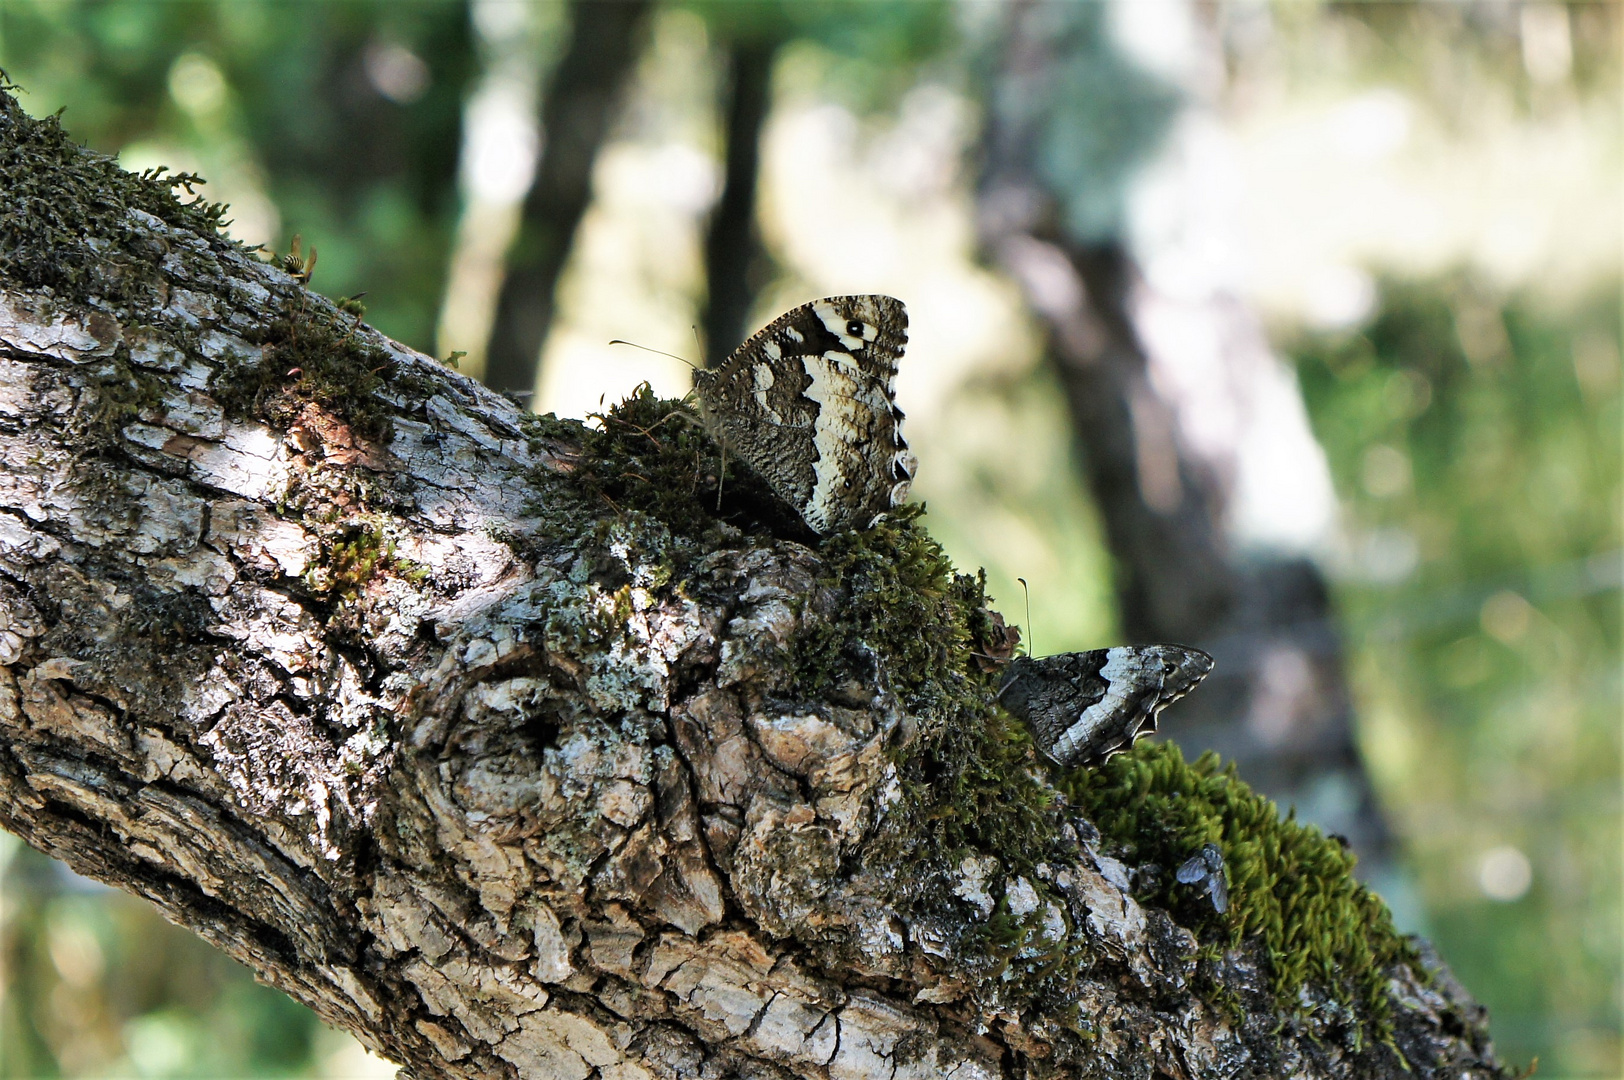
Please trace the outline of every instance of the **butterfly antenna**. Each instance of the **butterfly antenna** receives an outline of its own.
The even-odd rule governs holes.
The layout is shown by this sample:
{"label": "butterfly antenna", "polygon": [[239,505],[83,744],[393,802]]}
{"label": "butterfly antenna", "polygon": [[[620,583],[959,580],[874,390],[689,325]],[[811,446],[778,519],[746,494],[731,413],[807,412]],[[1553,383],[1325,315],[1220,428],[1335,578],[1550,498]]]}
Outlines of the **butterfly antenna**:
{"label": "butterfly antenna", "polygon": [[613,339],[607,344],[614,345],[625,345],[678,360],[693,369],[698,370],[698,366],[685,358],[675,354],[641,345],[621,339]]}
{"label": "butterfly antenna", "polygon": [[1028,655],[1031,656],[1035,654],[1035,642],[1030,633],[1031,622],[1030,605],[1030,596],[1028,584],[1022,576],[1016,579],[1022,586],[1025,599],[1025,614],[1026,620]]}
{"label": "butterfly antenna", "polygon": [[697,325],[692,325],[691,330],[695,338],[697,351],[702,357],[706,355],[704,343]]}

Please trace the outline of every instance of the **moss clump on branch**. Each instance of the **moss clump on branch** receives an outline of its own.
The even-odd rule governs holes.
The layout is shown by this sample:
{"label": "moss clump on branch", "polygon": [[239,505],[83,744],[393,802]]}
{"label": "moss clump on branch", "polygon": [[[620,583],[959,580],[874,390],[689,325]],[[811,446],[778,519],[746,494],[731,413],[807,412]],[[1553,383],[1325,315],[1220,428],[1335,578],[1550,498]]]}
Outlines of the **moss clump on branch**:
{"label": "moss clump on branch", "polygon": [[0,274],[29,288],[53,288],[63,299],[128,299],[145,283],[159,278],[158,267],[167,252],[129,212],[142,211],[170,225],[229,243],[218,235],[227,207],[199,199],[183,203],[174,188],[190,193],[204,181],[190,172],[168,175],[162,167],[135,174],[121,169],[114,159],[87,150],[65,133],[56,115],[38,120],[28,116],[10,93],[17,88],[0,71]]}
{"label": "moss clump on branch", "polygon": [[897,885],[894,899],[903,915],[935,918],[959,903],[952,891],[963,859],[997,858],[1004,881],[1023,877],[1041,900],[1037,908],[1021,917],[1011,911],[1008,897],[999,890],[991,918],[970,920],[954,952],[970,966],[965,975],[1003,1000],[1044,1007],[1076,998],[1071,991],[1095,958],[1079,933],[1051,939],[1042,923],[1047,902],[1062,899],[1039,868],[1044,863],[1062,864],[1074,855],[1064,840],[1064,807],[1037,777],[1041,771],[1025,728],[993,703],[999,674],[974,659],[990,654],[1005,637],[987,604],[984,577],[960,574],[921,523],[923,508],[909,505],[872,529],[835,534],[823,542],[824,584],[840,601],[797,640],[792,660],[797,691],[810,698],[836,696],[849,679],[879,670],[919,729],[893,752],[902,797],[891,804],[864,857]]}
{"label": "moss clump on branch", "polygon": [[1056,824],[1047,811],[1053,800],[1029,773],[1033,760],[1026,731],[991,703],[998,677],[971,663],[971,652],[985,652],[993,627],[982,578],[960,574],[921,523],[923,507],[908,505],[872,529],[829,536],[820,549],[828,571],[823,582],[841,598],[838,610],[817,621],[796,643],[793,659],[797,689],[809,699],[828,695],[850,675],[875,666],[876,658],[903,707],[922,722],[918,737],[897,755],[905,799],[890,816],[908,819],[913,860],[951,866],[967,855],[995,853],[1014,871],[1027,873],[1052,852]]}
{"label": "moss clump on branch", "polygon": [[264,347],[259,361],[226,367],[215,379],[212,392],[229,414],[258,418],[282,429],[292,425],[307,404],[315,404],[343,421],[358,438],[380,445],[389,443],[394,431],[390,411],[377,394],[396,373],[397,365],[389,354],[363,340],[359,318],[315,309],[308,294],[302,294],[290,313],[268,324],[255,341]]}
{"label": "moss clump on branch", "polygon": [[133,367],[120,355],[98,365],[88,382],[92,395],[81,437],[86,451],[94,452],[116,445],[123,426],[146,410],[158,408],[162,403],[162,387],[156,376]]}
{"label": "moss clump on branch", "polygon": [[[169,175],[161,168],[135,174],[122,170],[115,160],[75,144],[54,116],[39,120],[29,117],[9,92],[15,88],[0,71],[0,275],[29,288],[47,288],[68,301],[130,300],[162,282],[161,264],[174,247],[157,236],[133,212],[140,212],[228,248],[235,244],[219,233],[227,208],[201,199],[182,201],[175,188],[194,195],[203,178],[187,173]],[[265,327],[255,343],[266,347],[259,362],[227,368],[213,387],[223,406],[235,416],[254,416],[285,428],[306,403],[316,403],[345,422],[360,439],[385,444],[391,433],[390,417],[376,394],[396,370],[388,354],[361,341],[359,304],[341,300],[339,311],[301,292],[292,311]],[[110,384],[108,402],[115,410],[129,399]]]}
{"label": "moss clump on branch", "polygon": [[[720,448],[682,401],[658,398],[645,382],[625,400],[591,417],[596,427],[548,415],[526,417],[527,430],[537,451],[550,443],[569,448],[573,467],[562,477],[551,467],[537,469],[532,478],[547,495],[532,508],[550,518],[561,512],[578,521],[581,514],[606,515],[644,514],[664,524],[675,536],[697,538],[705,548],[715,548],[738,538],[724,535],[729,528],[814,542],[815,538],[751,471],[732,460],[725,461]],[[565,508],[551,505],[562,495]]]}
{"label": "moss clump on branch", "polygon": [[[1299,1009],[1299,991],[1306,985],[1324,986],[1342,1003],[1361,1006],[1362,1018],[1379,1040],[1391,1036],[1386,972],[1397,963],[1419,964],[1415,949],[1395,930],[1386,904],[1354,877],[1355,856],[1338,841],[1296,821],[1294,810],[1282,818],[1275,803],[1255,793],[1211,752],[1188,764],[1174,743],[1143,743],[1096,769],[1073,770],[1059,779],[1060,788],[1093,819],[1107,841],[1132,863],[1166,868],[1141,900],[1178,912],[1207,942],[1237,946],[1253,936],[1263,944],[1271,964],[1275,994],[1283,1010]],[[1190,887],[1175,883],[1171,870],[1208,841],[1223,850],[1229,877],[1230,907],[1222,916]]]}
{"label": "moss clump on branch", "polygon": [[429,571],[396,553],[396,542],[377,521],[365,521],[347,527],[337,536],[322,541],[323,555],[305,574],[305,581],[317,594],[332,597],[342,602],[354,599],[374,577],[387,571],[414,583],[421,582]]}

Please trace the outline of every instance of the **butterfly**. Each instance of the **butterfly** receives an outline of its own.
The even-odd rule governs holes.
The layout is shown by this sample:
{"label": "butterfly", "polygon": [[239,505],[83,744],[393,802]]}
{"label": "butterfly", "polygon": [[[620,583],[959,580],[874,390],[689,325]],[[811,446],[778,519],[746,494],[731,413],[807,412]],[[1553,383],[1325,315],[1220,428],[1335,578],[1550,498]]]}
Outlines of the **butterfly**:
{"label": "butterfly", "polygon": [[1221,851],[1215,844],[1206,843],[1200,851],[1181,865],[1174,874],[1179,883],[1199,885],[1199,891],[1208,894],[1216,912],[1223,914],[1228,908],[1228,891],[1225,876],[1225,862]]}
{"label": "butterfly", "polygon": [[1112,755],[1130,748],[1135,740],[1156,730],[1158,712],[1193,689],[1213,668],[1213,658],[1199,650],[1176,644],[1126,646],[1083,652],[1064,653],[1040,658],[1018,657],[1009,663],[997,697],[1005,708],[1028,724],[1038,748],[1057,763],[1069,767],[1100,764]]}
{"label": "butterfly", "polygon": [[868,526],[905,501],[918,464],[900,430],[904,416],[894,401],[894,378],[907,341],[907,313],[902,301],[883,295],[830,296],[790,310],[749,338],[717,369],[695,371],[695,388],[707,420],[727,447],[742,458],[819,535]]}

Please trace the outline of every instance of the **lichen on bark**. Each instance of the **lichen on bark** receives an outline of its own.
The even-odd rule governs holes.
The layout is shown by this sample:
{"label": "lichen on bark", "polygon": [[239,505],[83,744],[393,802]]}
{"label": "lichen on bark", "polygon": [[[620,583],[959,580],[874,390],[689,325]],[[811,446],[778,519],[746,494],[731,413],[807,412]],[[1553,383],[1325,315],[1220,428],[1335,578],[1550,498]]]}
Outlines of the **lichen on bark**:
{"label": "lichen on bark", "polygon": [[[509,402],[399,344],[212,231],[218,217],[76,148],[1,93],[0,253],[0,824],[84,872],[138,893],[418,1077],[1306,1076],[1491,1075],[1484,1016],[1424,950],[1411,956],[1339,923],[1341,954],[1377,962],[1389,1016],[1306,968],[1300,985],[1279,980],[1297,959],[1250,926],[1216,923],[1155,884],[1167,843],[1284,835],[1260,817],[1245,830],[1222,815],[1255,803],[1147,750],[1095,778],[1052,776],[993,698],[1001,636],[979,579],[955,571],[912,510],[869,530],[816,540],[749,475],[725,463],[694,415],[644,392],[589,424],[522,415]],[[1207,806],[1163,835],[1124,809],[1122,777],[1142,766],[1158,776],[1157,798],[1201,790]],[[1237,911],[1253,912],[1290,874],[1255,875],[1236,861]],[[77,229],[57,270],[29,272],[63,221]],[[1348,883],[1346,864],[1322,858],[1289,869]],[[47,213],[31,193],[62,192]]]}

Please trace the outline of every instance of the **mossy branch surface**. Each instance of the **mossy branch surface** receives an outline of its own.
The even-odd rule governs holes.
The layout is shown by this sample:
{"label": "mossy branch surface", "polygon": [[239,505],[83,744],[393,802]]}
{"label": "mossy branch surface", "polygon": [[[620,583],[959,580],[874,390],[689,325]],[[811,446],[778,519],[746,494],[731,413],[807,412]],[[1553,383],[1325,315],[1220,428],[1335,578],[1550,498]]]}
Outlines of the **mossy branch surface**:
{"label": "mossy branch surface", "polygon": [[[1175,744],[1146,742],[1099,768],[1058,771],[1037,755],[1023,726],[993,703],[1000,674],[994,665],[975,663],[999,640],[982,578],[959,573],[923,526],[924,507],[910,505],[872,529],[840,533],[821,541],[822,584],[842,600],[793,643],[793,697],[825,699],[863,669],[879,668],[920,728],[894,752],[903,794],[864,856],[894,869],[903,911],[924,912],[950,905],[954,872],[964,859],[990,855],[1045,894],[1038,867],[1065,857],[1063,831],[1079,810],[1097,826],[1104,847],[1135,868],[1140,900],[1174,914],[1210,951],[1257,942],[1268,957],[1275,1001],[1283,1012],[1301,1015],[1317,1006],[1299,992],[1312,985],[1353,1010],[1356,1038],[1391,1039],[1387,980],[1394,964],[1417,965],[1417,952],[1395,929],[1385,903],[1355,878],[1352,852],[1258,795],[1210,753],[1188,764]],[[714,503],[720,451],[681,402],[656,399],[647,387],[596,417],[594,429],[544,416],[535,420],[532,435],[579,444],[582,464],[565,478],[545,477],[554,508],[559,483],[574,489],[576,511],[654,517],[676,534],[711,537],[740,528],[766,538],[783,519],[753,516],[774,508],[765,486],[737,467],[726,483],[722,514]],[[1063,1009],[1095,960],[1078,940],[1043,944],[1037,915],[1015,916],[1002,896],[996,910],[965,944],[982,954],[973,966],[981,979],[1015,983],[1029,1006]],[[1232,901],[1226,915],[1173,878],[1172,870],[1209,841],[1224,851]]]}
{"label": "mossy branch surface", "polygon": [[164,251],[128,212],[143,211],[167,224],[215,237],[228,208],[199,198],[181,199],[176,187],[191,195],[205,180],[192,173],[170,174],[161,166],[138,174],[123,171],[114,159],[90,152],[70,138],[56,115],[39,120],[26,116],[9,92],[17,89],[0,70],[0,175],[5,178],[7,212],[0,215],[0,274],[31,288],[47,287],[71,296],[131,297],[139,286],[157,278]]}
{"label": "mossy branch surface", "polygon": [[[268,264],[217,233],[221,212],[73,146],[54,120],[32,121],[0,90],[1,443],[11,466],[0,527],[0,821],[81,870],[140,892],[298,998],[424,1076],[657,1075],[939,1076],[1268,1075],[1272,1063],[1313,1076],[1399,1075],[1383,1026],[1412,1060],[1476,1067],[1493,1056],[1469,998],[1427,990],[1377,902],[1352,884],[1350,861],[1205,760],[1189,767],[1169,748],[1144,748],[1094,773],[1056,776],[994,700],[1000,659],[1014,647],[979,578],[956,571],[912,507],[870,529],[818,538],[738,462],[728,462],[689,408],[644,389],[587,423],[532,416],[364,326],[358,303],[333,304],[306,289],[315,254]],[[1167,869],[1210,838],[1228,855],[1236,907],[1221,920],[1167,883]],[[1384,968],[1396,996],[1386,1015],[1376,976]]]}
{"label": "mossy branch surface", "polygon": [[254,417],[279,428],[291,427],[307,404],[315,404],[346,422],[360,439],[386,445],[392,436],[391,413],[377,394],[397,373],[396,361],[356,333],[360,326],[360,316],[322,311],[300,302],[289,315],[270,322],[253,342],[264,347],[258,361],[236,365],[221,374],[214,386],[215,397],[234,415]]}
{"label": "mossy branch surface", "polygon": [[[1361,1020],[1379,1041],[1391,1038],[1391,1008],[1386,989],[1391,966],[1403,963],[1420,972],[1418,951],[1394,927],[1387,905],[1353,875],[1356,858],[1341,842],[1295,820],[1294,809],[1282,816],[1274,803],[1254,792],[1212,751],[1187,764],[1176,744],[1144,742],[1096,769],[1072,770],[1058,779],[1060,789],[1092,818],[1109,844],[1129,863],[1158,867],[1161,872],[1143,876],[1142,900],[1172,910],[1206,942],[1240,947],[1249,937],[1260,941],[1269,959],[1277,1002],[1284,1011],[1305,1008],[1300,991],[1311,983],[1327,989],[1342,1003],[1359,1005]],[[1176,883],[1171,870],[1209,841],[1224,852],[1231,904],[1222,915],[1193,887]]]}

